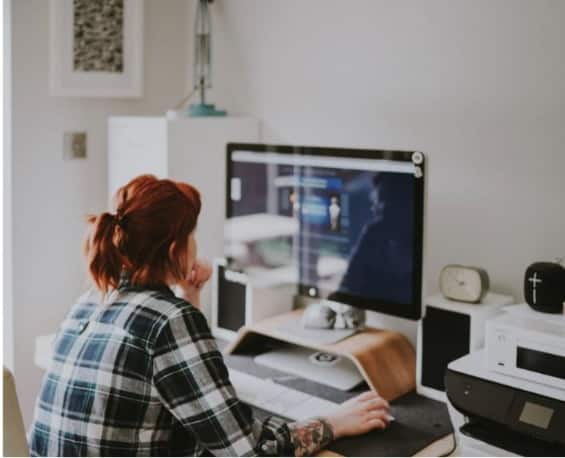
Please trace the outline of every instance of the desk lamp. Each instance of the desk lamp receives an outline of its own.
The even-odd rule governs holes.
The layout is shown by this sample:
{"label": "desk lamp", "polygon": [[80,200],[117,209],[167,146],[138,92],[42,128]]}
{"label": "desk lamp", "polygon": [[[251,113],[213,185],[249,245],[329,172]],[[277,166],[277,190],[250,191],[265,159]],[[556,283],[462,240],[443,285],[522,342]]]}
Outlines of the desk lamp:
{"label": "desk lamp", "polygon": [[206,90],[212,87],[211,79],[212,75],[211,56],[211,19],[209,11],[209,4],[213,0],[199,0],[196,13],[194,43],[195,43],[194,54],[193,80],[194,82],[193,93],[199,90],[200,98],[200,103],[192,104],[188,108],[189,115],[193,117],[212,116],[226,116],[226,110],[217,110],[213,104],[206,103]]}

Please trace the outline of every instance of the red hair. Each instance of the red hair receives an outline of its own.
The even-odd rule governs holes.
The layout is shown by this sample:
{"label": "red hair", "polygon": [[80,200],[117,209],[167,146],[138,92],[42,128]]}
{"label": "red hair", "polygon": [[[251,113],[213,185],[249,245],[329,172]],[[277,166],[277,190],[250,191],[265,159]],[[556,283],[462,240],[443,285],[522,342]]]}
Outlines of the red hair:
{"label": "red hair", "polygon": [[151,175],[143,175],[134,179],[118,190],[115,197],[116,215],[106,212],[96,216],[91,214],[86,220],[92,225],[84,245],[89,273],[97,287],[104,293],[118,285],[122,271],[129,273],[132,286],[145,287],[166,285],[167,279],[173,278],[178,279],[186,278],[188,266],[186,257],[189,235],[194,231],[201,208],[200,196],[197,190],[188,184],[165,179],[158,179]]}

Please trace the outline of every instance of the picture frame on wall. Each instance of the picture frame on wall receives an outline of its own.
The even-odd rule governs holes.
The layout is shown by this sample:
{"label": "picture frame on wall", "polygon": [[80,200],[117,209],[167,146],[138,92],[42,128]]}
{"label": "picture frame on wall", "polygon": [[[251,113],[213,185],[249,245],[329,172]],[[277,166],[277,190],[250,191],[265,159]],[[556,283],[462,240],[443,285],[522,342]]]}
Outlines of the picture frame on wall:
{"label": "picture frame on wall", "polygon": [[50,0],[50,93],[54,96],[134,98],[143,96],[143,0]]}

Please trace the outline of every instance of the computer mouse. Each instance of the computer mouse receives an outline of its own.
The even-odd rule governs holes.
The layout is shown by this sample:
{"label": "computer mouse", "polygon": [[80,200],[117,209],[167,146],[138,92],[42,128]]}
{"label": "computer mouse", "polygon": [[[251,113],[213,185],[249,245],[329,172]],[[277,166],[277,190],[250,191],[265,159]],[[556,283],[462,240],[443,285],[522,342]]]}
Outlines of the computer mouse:
{"label": "computer mouse", "polygon": [[328,329],[333,328],[336,317],[335,311],[326,305],[318,303],[307,305],[301,320],[303,328]]}

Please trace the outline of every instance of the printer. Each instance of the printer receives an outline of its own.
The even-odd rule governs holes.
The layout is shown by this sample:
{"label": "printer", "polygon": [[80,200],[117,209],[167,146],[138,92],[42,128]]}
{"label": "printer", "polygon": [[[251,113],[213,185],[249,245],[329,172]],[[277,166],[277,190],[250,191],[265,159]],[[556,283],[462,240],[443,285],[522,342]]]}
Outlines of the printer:
{"label": "printer", "polygon": [[485,348],[467,355],[450,363],[445,374],[445,383],[449,414],[454,428],[459,455],[470,456],[565,456],[565,315],[553,315],[537,312],[524,305],[507,307],[505,312],[487,321]]}

